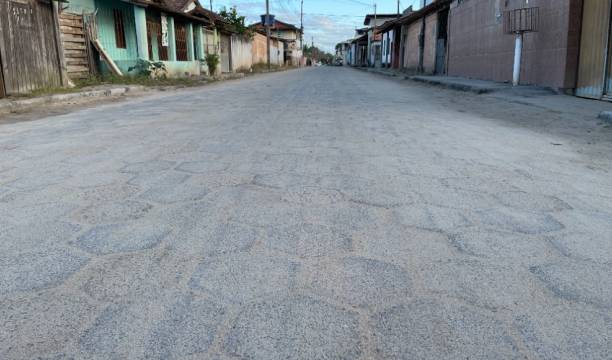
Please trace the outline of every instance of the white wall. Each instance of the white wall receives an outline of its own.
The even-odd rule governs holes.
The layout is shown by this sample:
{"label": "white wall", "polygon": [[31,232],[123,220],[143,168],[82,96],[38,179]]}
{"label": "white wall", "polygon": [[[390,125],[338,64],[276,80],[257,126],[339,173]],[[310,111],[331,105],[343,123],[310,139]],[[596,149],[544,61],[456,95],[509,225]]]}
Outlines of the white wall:
{"label": "white wall", "polygon": [[241,36],[235,35],[231,36],[232,68],[232,72],[249,70],[253,66],[252,47],[252,41],[246,37],[246,39]]}

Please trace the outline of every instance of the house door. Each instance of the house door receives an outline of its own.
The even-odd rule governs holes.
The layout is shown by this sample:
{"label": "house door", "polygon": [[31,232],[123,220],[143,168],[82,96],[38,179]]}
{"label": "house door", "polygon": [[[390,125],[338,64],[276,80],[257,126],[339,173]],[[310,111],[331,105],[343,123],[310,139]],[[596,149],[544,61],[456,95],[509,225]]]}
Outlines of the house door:
{"label": "house door", "polygon": [[392,54],[392,67],[396,69],[400,68],[400,62],[401,40],[401,32],[396,28],[394,32],[394,38]]}
{"label": "house door", "polygon": [[149,59],[152,61],[168,61],[168,47],[163,45],[163,37],[162,32],[161,17],[157,17],[152,15],[147,14],[146,22],[147,32]]}
{"label": "house door", "polygon": [[6,94],[26,93],[39,88],[61,86],[61,77],[56,39],[56,31],[53,16],[53,9],[50,1],[28,0],[2,0],[0,4],[0,55],[2,59],[2,80]]}
{"label": "house door", "polygon": [[220,50],[221,55],[220,57],[221,67],[221,71],[224,73],[228,73],[231,71],[230,64],[230,37],[226,35],[221,35],[220,38],[220,44],[221,52]]}
{"label": "house door", "polygon": [[448,10],[445,10],[438,13],[437,34],[436,47],[436,51],[435,74],[441,75],[446,73],[446,61],[447,39],[448,35],[447,31],[448,21]]}
{"label": "house door", "polygon": [[612,0],[584,0],[580,56],[578,72],[578,80],[576,92],[577,96],[600,99],[612,93],[611,65],[612,59],[610,52],[610,25],[612,6]]}

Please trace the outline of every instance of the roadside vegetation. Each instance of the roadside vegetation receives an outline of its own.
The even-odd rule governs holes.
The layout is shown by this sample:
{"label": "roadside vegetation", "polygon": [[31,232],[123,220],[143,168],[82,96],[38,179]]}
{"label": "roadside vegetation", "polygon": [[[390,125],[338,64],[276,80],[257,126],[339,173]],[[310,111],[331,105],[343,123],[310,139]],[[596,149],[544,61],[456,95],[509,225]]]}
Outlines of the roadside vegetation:
{"label": "roadside vegetation", "polygon": [[17,98],[29,98],[59,94],[73,93],[93,88],[114,85],[138,85],[148,87],[186,87],[202,85],[214,79],[195,77],[173,78],[168,78],[164,77],[154,78],[145,75],[131,76],[125,76],[121,77],[112,75],[98,76],[91,76],[87,78],[78,80],[73,80],[74,87],[59,87],[41,88],[26,94],[14,95],[10,97]]}

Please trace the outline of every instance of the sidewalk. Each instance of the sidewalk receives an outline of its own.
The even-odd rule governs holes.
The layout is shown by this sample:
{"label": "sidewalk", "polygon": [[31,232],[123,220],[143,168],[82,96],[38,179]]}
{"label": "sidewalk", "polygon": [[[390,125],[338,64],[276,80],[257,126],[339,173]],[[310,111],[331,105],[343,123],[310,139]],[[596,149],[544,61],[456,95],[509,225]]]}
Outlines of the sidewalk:
{"label": "sidewalk", "polygon": [[455,90],[471,92],[478,94],[490,93],[498,91],[513,89],[511,85],[506,83],[501,83],[490,81],[444,76],[436,76],[416,75],[414,76],[407,76],[404,78],[411,80],[444,87]]}
{"label": "sidewalk", "polygon": [[604,101],[586,99],[559,93],[549,88],[527,85],[513,86],[507,83],[448,76],[422,75],[410,75],[390,69],[370,68],[355,68],[360,70],[382,75],[404,79],[453,90],[501,99],[513,103],[545,109],[550,111],[597,118],[603,123],[612,124],[612,103]]}

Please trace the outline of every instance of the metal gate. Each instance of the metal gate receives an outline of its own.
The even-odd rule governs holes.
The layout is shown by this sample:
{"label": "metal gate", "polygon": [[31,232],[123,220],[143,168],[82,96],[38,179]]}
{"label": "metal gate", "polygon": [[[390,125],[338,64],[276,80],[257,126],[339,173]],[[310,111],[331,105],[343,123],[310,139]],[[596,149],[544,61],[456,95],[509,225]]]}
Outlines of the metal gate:
{"label": "metal gate", "polygon": [[163,46],[161,18],[157,17],[147,14],[146,22],[147,32],[148,47],[149,59],[152,61],[168,61],[168,46]]}
{"label": "metal gate", "polygon": [[[26,93],[39,88],[61,86],[60,59],[58,53],[57,35],[51,0],[2,0],[0,4],[0,52],[2,76],[0,76],[0,82],[4,82],[4,91],[7,95],[21,93]],[[0,96],[4,93],[0,90]]]}
{"label": "metal gate", "polygon": [[184,23],[175,20],[175,30],[176,52],[176,61],[188,61],[187,35],[186,26]]}
{"label": "metal gate", "polygon": [[611,64],[612,58],[610,55],[610,34],[611,28],[610,24],[612,7],[612,0],[584,0],[579,68],[578,73],[578,82],[576,92],[577,96],[600,99],[612,94]]}
{"label": "metal gate", "polygon": [[227,73],[231,71],[230,56],[230,36],[222,34],[220,37],[220,51],[221,55],[220,58],[221,66],[221,70],[223,73]]}

